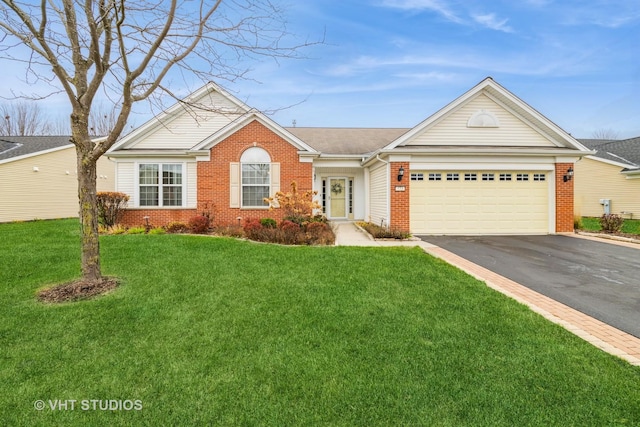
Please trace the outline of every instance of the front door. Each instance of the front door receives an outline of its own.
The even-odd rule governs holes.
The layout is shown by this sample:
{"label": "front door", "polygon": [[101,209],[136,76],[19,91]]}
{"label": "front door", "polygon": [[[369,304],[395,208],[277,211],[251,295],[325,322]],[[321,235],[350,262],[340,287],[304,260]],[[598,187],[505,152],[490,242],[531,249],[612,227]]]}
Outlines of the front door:
{"label": "front door", "polygon": [[346,178],[329,178],[329,189],[328,187],[329,195],[329,218],[347,218],[347,213],[346,209],[347,193]]}

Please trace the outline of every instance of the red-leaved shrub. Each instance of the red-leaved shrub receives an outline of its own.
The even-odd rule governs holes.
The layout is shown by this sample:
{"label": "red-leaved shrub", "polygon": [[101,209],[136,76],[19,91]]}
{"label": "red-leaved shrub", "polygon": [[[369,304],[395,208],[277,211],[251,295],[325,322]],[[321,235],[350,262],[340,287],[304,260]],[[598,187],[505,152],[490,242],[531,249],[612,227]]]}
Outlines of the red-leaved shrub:
{"label": "red-leaved shrub", "polygon": [[192,233],[201,234],[206,233],[209,229],[210,224],[209,219],[204,216],[200,215],[196,215],[189,219],[188,225]]}

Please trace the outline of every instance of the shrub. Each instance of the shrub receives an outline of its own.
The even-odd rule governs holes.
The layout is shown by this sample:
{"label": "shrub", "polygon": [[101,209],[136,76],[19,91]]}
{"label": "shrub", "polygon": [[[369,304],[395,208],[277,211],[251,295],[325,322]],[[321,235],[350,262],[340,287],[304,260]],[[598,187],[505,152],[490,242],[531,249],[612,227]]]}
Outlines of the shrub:
{"label": "shrub", "polygon": [[116,235],[125,234],[127,231],[126,227],[119,225],[115,225],[111,227],[110,226],[108,233],[114,235]]}
{"label": "shrub", "polygon": [[144,227],[132,227],[127,230],[127,234],[145,234],[146,232],[146,228]]}
{"label": "shrub", "polygon": [[358,222],[357,224],[369,233],[372,237],[380,239],[386,238],[389,239],[396,239],[400,240],[407,239],[412,235],[405,231],[393,228],[389,228],[383,227],[367,222]]}
{"label": "shrub", "polygon": [[96,198],[98,213],[98,222],[106,227],[112,227],[118,222],[129,199],[129,196],[120,192],[99,192],[96,194]]}
{"label": "shrub", "polygon": [[574,216],[574,230],[580,230],[583,228],[583,224],[582,217],[578,216]]}
{"label": "shrub", "polygon": [[332,229],[327,223],[323,222],[311,222],[306,225],[306,243],[312,245],[333,245],[335,242],[335,235]]}
{"label": "shrub", "polygon": [[161,227],[157,227],[155,228],[151,228],[153,229],[149,230],[148,234],[157,235],[165,234],[166,232],[167,231],[163,228]]}
{"label": "shrub", "polygon": [[261,218],[260,221],[261,225],[266,228],[276,228],[277,226],[277,221],[271,218]]}
{"label": "shrub", "polygon": [[607,233],[618,233],[622,228],[623,222],[624,224],[624,219],[620,215],[614,214],[605,214],[600,217],[600,224],[603,231]]}
{"label": "shrub", "polygon": [[314,215],[314,210],[322,208],[313,198],[318,192],[310,190],[300,193],[297,188],[297,184],[294,180],[291,184],[291,191],[287,193],[281,192],[277,192],[274,197],[265,199],[270,205],[270,209],[280,208],[284,210],[284,219],[302,226],[303,222],[308,222]]}
{"label": "shrub", "polygon": [[210,223],[208,218],[202,215],[198,215],[191,217],[188,223],[189,228],[192,233],[203,234],[207,232],[209,228]]}
{"label": "shrub", "polygon": [[175,221],[168,223],[165,228],[167,233],[184,233],[188,232],[190,228],[185,223],[176,221]]}
{"label": "shrub", "polygon": [[262,225],[261,221],[257,219],[250,219],[246,220],[243,228],[245,236],[250,239],[256,241],[273,241],[273,236],[272,229],[266,228]]}
{"label": "shrub", "polygon": [[238,225],[231,224],[224,226],[219,226],[215,227],[214,232],[216,235],[221,236],[233,237],[240,238],[245,236],[245,234],[242,227]]}

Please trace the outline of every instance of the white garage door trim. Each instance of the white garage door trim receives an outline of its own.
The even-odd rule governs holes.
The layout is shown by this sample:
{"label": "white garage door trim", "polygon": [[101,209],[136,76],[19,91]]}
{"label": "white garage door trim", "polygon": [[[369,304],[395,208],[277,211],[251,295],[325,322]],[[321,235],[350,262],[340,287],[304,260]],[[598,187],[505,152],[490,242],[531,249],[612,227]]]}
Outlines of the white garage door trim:
{"label": "white garage door trim", "polygon": [[469,235],[478,234],[546,234],[551,232],[555,225],[554,212],[555,199],[553,195],[554,175],[552,171],[532,170],[447,170],[411,170],[409,175],[410,189],[410,225],[412,233]]}

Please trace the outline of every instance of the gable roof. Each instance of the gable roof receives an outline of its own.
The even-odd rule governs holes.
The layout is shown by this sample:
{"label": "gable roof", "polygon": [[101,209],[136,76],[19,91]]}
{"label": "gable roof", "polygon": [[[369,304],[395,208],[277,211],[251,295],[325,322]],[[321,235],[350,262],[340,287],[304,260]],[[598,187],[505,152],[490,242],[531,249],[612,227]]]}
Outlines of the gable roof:
{"label": "gable roof", "polygon": [[237,119],[196,145],[190,150],[195,152],[199,151],[208,150],[229,136],[253,121],[257,121],[279,136],[287,141],[298,149],[315,155],[319,154],[317,151],[305,142],[263,114],[257,111],[251,111]]}
{"label": "gable roof", "polygon": [[494,81],[491,77],[487,77],[468,91],[429,117],[396,140],[384,147],[384,151],[391,150],[406,144],[415,137],[436,124],[442,119],[481,94],[486,95],[496,103],[519,118],[557,147],[584,152],[590,151],[557,125],[509,91]]}
{"label": "gable roof", "polygon": [[580,140],[583,144],[596,151],[593,157],[615,163],[628,170],[640,169],[640,137],[621,140],[610,140],[588,139]]}
{"label": "gable roof", "polygon": [[70,140],[71,136],[2,136],[0,139],[0,161],[12,161],[31,156],[39,155],[48,152],[73,146]]}
{"label": "gable roof", "polygon": [[311,146],[317,151],[324,154],[335,155],[358,155],[362,156],[370,154],[379,149],[380,149],[410,130],[409,128],[324,128],[302,127],[287,127],[285,129]]}
{"label": "gable roof", "polygon": [[235,114],[242,114],[251,110],[251,108],[234,96],[229,93],[213,82],[209,82],[183,99],[179,101],[160,114],[154,117],[138,128],[126,135],[111,148],[108,152],[110,153],[117,150],[128,148],[142,137],[160,128],[164,127],[182,115],[189,113],[188,109],[207,111],[207,107],[210,110],[212,106],[203,101],[210,97],[214,93],[218,93],[235,106]]}

